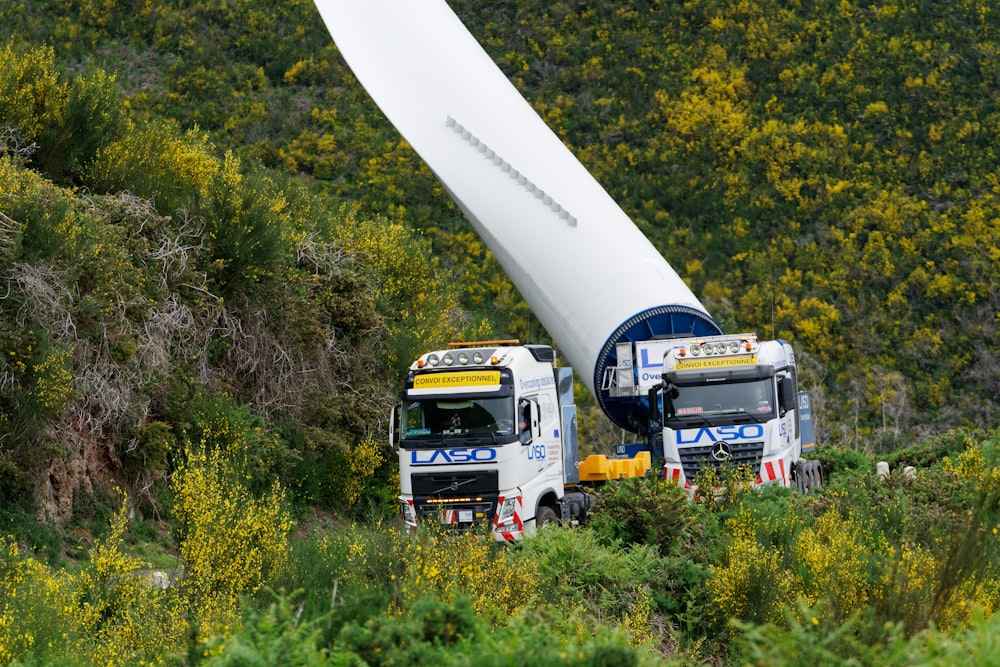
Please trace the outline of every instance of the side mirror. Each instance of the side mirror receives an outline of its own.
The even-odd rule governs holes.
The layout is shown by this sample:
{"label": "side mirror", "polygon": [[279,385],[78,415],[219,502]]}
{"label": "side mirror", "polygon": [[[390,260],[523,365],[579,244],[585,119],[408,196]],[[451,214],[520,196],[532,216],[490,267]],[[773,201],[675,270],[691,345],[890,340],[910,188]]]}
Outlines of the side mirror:
{"label": "side mirror", "polygon": [[778,385],[778,399],[782,415],[790,410],[794,410],[797,406],[797,397],[792,378],[788,376],[782,377]]}
{"label": "side mirror", "polygon": [[649,405],[650,416],[649,417],[650,422],[655,423],[659,423],[660,419],[660,407],[659,395],[660,387],[655,387],[655,386],[649,389],[647,398]]}
{"label": "side mirror", "polygon": [[676,399],[679,395],[679,390],[677,386],[672,383],[668,381],[664,381],[663,388],[665,396],[671,400]]}
{"label": "side mirror", "polygon": [[650,422],[658,428],[661,424],[661,405],[658,394],[662,394],[662,413],[664,417],[669,418],[673,416],[674,412],[673,400],[679,396],[679,391],[678,387],[664,378],[660,384],[654,387],[649,390],[648,399],[650,410]]}
{"label": "side mirror", "polygon": [[390,412],[389,427],[389,438],[391,447],[394,451],[398,451],[399,447],[400,436],[398,430],[401,418],[401,404],[396,404]]}

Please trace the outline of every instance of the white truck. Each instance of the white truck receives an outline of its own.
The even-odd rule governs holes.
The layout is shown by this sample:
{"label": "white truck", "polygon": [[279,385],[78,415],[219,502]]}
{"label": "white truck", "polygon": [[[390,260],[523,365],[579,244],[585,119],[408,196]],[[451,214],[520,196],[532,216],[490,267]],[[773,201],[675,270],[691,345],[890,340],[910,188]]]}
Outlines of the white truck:
{"label": "white truck", "polygon": [[531,534],[536,527],[555,520],[569,524],[583,522],[594,498],[580,483],[644,475],[651,469],[648,451],[627,459],[612,459],[595,454],[579,461],[572,368],[556,366],[555,350],[545,345],[517,345],[515,340],[455,344],[446,349],[424,354],[410,366],[401,403],[391,421],[391,439],[399,455],[402,514],[407,527],[414,530],[424,520],[464,529],[488,529],[497,541],[512,541]]}
{"label": "white truck", "polygon": [[798,392],[795,358],[791,345],[783,340],[759,341],[755,333],[646,341],[620,345],[617,368],[607,369],[602,389],[615,398],[629,400],[645,395],[652,408],[650,433],[660,433],[659,444],[654,439],[650,445],[663,457],[664,478],[696,494],[699,474],[706,467],[743,467],[753,474],[755,485],[775,483],[808,492],[822,483],[818,461],[803,460],[802,454],[814,448],[808,392]]}
{"label": "white truck", "polygon": [[[683,373],[668,357],[677,341],[718,337],[724,332],[678,274],[509,81],[443,0],[315,0],[318,10],[343,58],[379,108],[431,169],[498,260],[559,349],[612,422],[639,436],[640,444],[624,448],[626,457],[639,449],[668,460],[668,475],[695,470],[678,467],[686,454],[693,463],[694,445],[742,443],[757,430],[772,431],[763,423],[742,424],[722,415],[679,416],[669,408],[701,383],[713,389],[732,374]],[[562,494],[554,481],[550,497],[545,489],[557,466],[539,476],[520,464],[540,465],[535,453],[556,457],[554,441],[533,434],[530,445],[499,441],[512,435],[457,433],[414,425],[428,402],[461,403],[470,396],[504,391],[504,383],[464,387],[465,377],[428,369],[431,357],[425,354],[411,369],[404,397],[408,405],[400,419],[399,446],[404,510],[410,520],[418,519],[436,494],[450,510],[453,503],[443,500],[445,489],[487,488],[477,475],[494,469],[500,511],[489,520],[507,527],[512,502],[526,531],[558,509],[563,518],[577,503],[570,494],[575,444],[564,443],[561,458],[565,485]],[[527,361],[534,348],[525,346],[522,354],[508,351],[512,407],[544,374]],[[552,389],[549,415],[561,415],[571,397],[556,398],[555,386],[565,377],[549,367]],[[782,447],[781,461],[796,472],[801,451],[797,443]],[[607,477],[624,476],[615,466],[634,457],[603,461]],[[477,502],[471,502],[455,516],[476,519]],[[758,343],[758,349],[790,350],[785,344]],[[598,460],[581,462],[581,481],[591,470]],[[798,412],[785,410],[781,425],[795,421]],[[660,367],[659,374],[635,364],[637,359]],[[559,421],[560,438],[576,424]],[[668,385],[661,385],[663,372],[678,374]],[[795,365],[786,351],[785,374]],[[443,364],[447,351],[431,353]],[[489,461],[465,460],[461,457],[493,457]],[[778,445],[764,444],[769,457]],[[771,375],[777,393],[779,370]],[[776,461],[762,454],[762,466]],[[433,380],[442,386],[421,385]]]}

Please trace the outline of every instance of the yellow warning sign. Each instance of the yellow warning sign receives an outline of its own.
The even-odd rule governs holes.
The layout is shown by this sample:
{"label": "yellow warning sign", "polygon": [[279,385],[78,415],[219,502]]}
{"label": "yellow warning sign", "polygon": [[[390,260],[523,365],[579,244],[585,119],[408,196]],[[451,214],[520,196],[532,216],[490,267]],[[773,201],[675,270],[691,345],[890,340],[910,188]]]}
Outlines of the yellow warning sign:
{"label": "yellow warning sign", "polygon": [[484,386],[497,386],[500,382],[500,371],[463,371],[461,372],[451,372],[429,373],[415,376],[413,385],[413,389],[447,389],[459,387]]}
{"label": "yellow warning sign", "polygon": [[756,365],[757,361],[756,355],[749,355],[747,356],[719,357],[705,357],[697,359],[688,359],[681,361],[677,361],[675,368],[677,371],[710,369],[736,367],[749,366]]}

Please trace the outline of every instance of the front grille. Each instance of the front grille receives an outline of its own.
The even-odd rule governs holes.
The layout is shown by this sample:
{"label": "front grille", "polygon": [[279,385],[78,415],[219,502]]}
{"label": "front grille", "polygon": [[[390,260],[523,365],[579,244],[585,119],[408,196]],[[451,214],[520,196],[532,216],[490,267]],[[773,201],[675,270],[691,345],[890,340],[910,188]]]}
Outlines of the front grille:
{"label": "front grille", "polygon": [[422,520],[446,523],[457,528],[465,528],[486,522],[492,524],[499,496],[498,470],[470,471],[415,473],[411,477],[415,510]]}
{"label": "front grille", "polygon": [[494,469],[485,471],[465,471],[414,473],[411,477],[413,496],[431,497],[466,496],[472,495],[491,494],[495,495],[499,492],[498,481],[498,471]]}
{"label": "front grille", "polygon": [[679,448],[679,453],[686,480],[692,483],[703,468],[711,465],[720,471],[723,467],[735,468],[740,467],[746,467],[756,473],[761,464],[764,442],[742,443],[735,443],[727,442],[732,453],[731,458],[725,461],[719,461],[713,457],[712,453],[714,445]]}

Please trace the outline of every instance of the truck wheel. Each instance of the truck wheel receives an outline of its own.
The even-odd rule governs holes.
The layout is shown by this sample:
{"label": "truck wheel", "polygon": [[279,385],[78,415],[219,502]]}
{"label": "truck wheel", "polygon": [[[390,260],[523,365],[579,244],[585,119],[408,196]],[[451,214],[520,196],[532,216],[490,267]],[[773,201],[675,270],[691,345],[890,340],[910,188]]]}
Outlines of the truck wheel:
{"label": "truck wheel", "polygon": [[813,461],[814,466],[813,475],[813,487],[817,489],[823,486],[822,471],[821,465],[820,461]]}
{"label": "truck wheel", "polygon": [[536,516],[536,529],[551,523],[554,524],[559,524],[559,517],[553,508],[549,506],[540,506]]}
{"label": "truck wheel", "polygon": [[821,465],[819,461],[809,460],[798,460],[795,465],[795,478],[797,490],[801,493],[808,494],[813,492],[822,486],[822,476]]}

